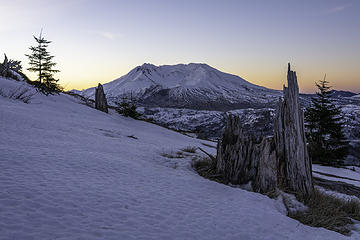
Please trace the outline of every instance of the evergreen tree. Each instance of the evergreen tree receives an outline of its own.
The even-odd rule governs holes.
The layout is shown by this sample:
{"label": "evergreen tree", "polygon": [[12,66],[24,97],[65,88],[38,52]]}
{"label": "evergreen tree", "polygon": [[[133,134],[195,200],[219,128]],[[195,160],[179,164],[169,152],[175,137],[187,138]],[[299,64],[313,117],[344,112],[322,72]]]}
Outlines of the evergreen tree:
{"label": "evergreen tree", "polygon": [[311,158],[314,163],[319,163],[327,165],[333,165],[337,166],[342,164],[348,153],[349,143],[346,139],[343,130],[343,125],[340,107],[336,106],[331,98],[332,90],[325,78],[322,80],[315,84],[319,90],[316,94],[317,96],[312,99],[312,105],[305,110],[305,122],[309,153]]}
{"label": "evergreen tree", "polygon": [[120,114],[124,115],[126,117],[130,117],[138,120],[141,115],[140,113],[136,111],[137,107],[136,101],[132,96],[132,92],[129,99],[125,97],[122,98],[122,101],[115,101],[115,103],[117,106],[116,111]]}
{"label": "evergreen tree", "polygon": [[32,46],[28,49],[30,49],[32,54],[26,55],[29,59],[29,63],[30,67],[26,69],[32,72],[36,72],[38,76],[38,83],[34,85],[36,85],[43,93],[47,94],[55,92],[61,92],[61,87],[57,84],[58,80],[54,78],[53,74],[60,71],[53,68],[57,65],[51,60],[55,57],[48,52],[47,48],[51,41],[46,40],[42,35],[42,31],[38,37],[33,36],[38,45],[36,46]]}

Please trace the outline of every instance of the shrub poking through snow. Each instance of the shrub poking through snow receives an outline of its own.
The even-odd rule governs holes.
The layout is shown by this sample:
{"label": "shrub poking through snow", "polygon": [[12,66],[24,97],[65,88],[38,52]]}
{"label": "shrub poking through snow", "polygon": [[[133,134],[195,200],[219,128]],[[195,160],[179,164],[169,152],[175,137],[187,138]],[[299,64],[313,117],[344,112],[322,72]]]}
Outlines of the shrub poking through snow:
{"label": "shrub poking through snow", "polygon": [[8,78],[11,78],[18,81],[22,80],[25,76],[21,71],[22,70],[21,61],[12,60],[7,58],[6,54],[4,54],[4,59],[2,63],[0,63],[0,76]]}
{"label": "shrub poking through snow", "polygon": [[208,157],[204,157],[206,156],[201,157],[195,156],[197,157],[194,157],[191,164],[193,169],[201,176],[210,180],[215,181],[221,183],[225,183],[222,176],[216,173],[216,162],[214,158]]}
{"label": "shrub poking through snow", "polygon": [[182,152],[192,153],[196,153],[197,147],[188,146],[186,147],[180,150],[184,151]]}
{"label": "shrub poking through snow", "polygon": [[334,231],[338,232],[345,235],[350,235],[351,229],[349,229],[349,225],[354,223],[353,219],[360,221],[360,206],[358,202],[354,200],[348,200],[340,199],[330,195],[323,193],[318,190],[314,190],[314,193],[309,201],[307,205],[308,209],[305,211],[290,212],[289,217],[293,218],[301,222],[301,223],[315,227],[322,227]]}
{"label": "shrub poking through snow", "polygon": [[176,154],[170,153],[162,153],[161,156],[168,158],[182,158],[186,157],[182,154],[183,153],[179,151],[179,152],[174,153]]}
{"label": "shrub poking through snow", "polygon": [[37,92],[30,91],[32,90],[21,86],[17,88],[9,91],[7,92],[0,89],[0,96],[2,96],[10,99],[17,100],[21,101],[25,103],[29,103],[32,98],[36,93]]}

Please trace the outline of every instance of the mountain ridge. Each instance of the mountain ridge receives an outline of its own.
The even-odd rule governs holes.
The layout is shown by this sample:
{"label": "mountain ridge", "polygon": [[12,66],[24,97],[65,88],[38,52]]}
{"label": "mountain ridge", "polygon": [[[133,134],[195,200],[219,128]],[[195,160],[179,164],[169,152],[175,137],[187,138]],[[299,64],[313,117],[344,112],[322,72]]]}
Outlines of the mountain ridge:
{"label": "mountain ridge", "polygon": [[[253,107],[263,107],[268,103],[274,104],[281,95],[281,91],[271,89],[253,84],[236,75],[222,72],[204,63],[196,63],[156,66],[152,64],[146,63],[133,69],[129,73],[104,85],[104,90],[109,100],[132,96],[141,106],[181,107],[193,109],[220,110],[226,110]],[[90,88],[80,92],[80,94],[93,99],[95,88]]]}
{"label": "mountain ridge", "polygon": [[[134,68],[123,76],[103,85],[109,103],[112,104],[117,101],[121,101],[125,98],[134,98],[139,106],[148,107],[179,108],[184,108],[198,110],[204,110],[227,111],[239,109],[254,108],[275,107],[278,100],[282,95],[282,91],[271,89],[251,83],[236,75],[222,72],[204,63],[195,63],[157,66],[149,63],[145,63]],[[344,104],[351,103],[350,98],[357,102],[356,94],[348,91],[341,91],[333,90],[333,97]],[[95,88],[93,87],[82,91],[72,90],[73,93],[79,94],[87,98],[94,98]],[[307,106],[315,94],[307,94],[301,93],[300,99],[303,106]]]}

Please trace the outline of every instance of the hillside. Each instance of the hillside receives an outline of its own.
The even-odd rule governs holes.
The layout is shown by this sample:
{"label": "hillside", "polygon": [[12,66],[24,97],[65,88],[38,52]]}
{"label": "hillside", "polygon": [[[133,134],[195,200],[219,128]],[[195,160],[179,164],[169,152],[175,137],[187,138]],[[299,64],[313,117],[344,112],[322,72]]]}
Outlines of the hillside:
{"label": "hillside", "polygon": [[[286,216],[286,211],[281,200],[274,200],[259,194],[209,181],[197,175],[191,168],[191,156],[184,154],[184,158],[169,158],[166,154],[171,155],[188,146],[199,146],[214,154],[214,148],[203,146],[214,143],[191,138],[152,124],[123,117],[114,112],[106,114],[84,105],[81,101],[71,96],[62,94],[48,97],[36,93],[28,104],[0,96],[0,170],[0,208],[1,212],[0,225],[0,239],[163,239],[320,239],[359,239],[359,234],[355,232],[350,238],[321,228],[308,227]],[[25,84],[5,79],[0,79],[0,88],[4,92],[18,88],[31,88]]]}

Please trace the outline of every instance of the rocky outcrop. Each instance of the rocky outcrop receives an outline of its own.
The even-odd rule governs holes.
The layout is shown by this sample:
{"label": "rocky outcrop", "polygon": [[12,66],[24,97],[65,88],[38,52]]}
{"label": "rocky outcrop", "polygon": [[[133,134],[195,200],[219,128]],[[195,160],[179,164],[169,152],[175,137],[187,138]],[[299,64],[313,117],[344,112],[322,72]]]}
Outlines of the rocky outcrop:
{"label": "rocky outcrop", "polygon": [[268,193],[280,189],[297,194],[303,199],[307,199],[311,196],[313,188],[311,169],[311,164],[307,151],[303,119],[303,113],[299,104],[299,91],[297,81],[296,73],[290,70],[289,64],[288,73],[288,87],[284,87],[284,99],[279,102],[274,123],[274,137],[257,136],[245,134],[239,121],[238,117],[229,116],[227,124],[221,140],[218,144],[217,151],[217,173],[222,175],[225,182],[236,184],[248,184],[250,181],[254,191],[262,193]]}
{"label": "rocky outcrop", "polygon": [[107,100],[104,91],[103,86],[99,83],[97,88],[95,90],[95,108],[106,113],[108,113],[108,109]]}

